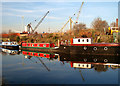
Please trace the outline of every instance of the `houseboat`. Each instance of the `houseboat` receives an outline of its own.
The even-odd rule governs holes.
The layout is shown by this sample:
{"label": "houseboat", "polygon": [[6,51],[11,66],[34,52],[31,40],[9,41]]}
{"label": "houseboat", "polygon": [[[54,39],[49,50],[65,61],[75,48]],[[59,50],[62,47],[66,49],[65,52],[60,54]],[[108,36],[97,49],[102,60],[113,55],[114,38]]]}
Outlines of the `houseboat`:
{"label": "houseboat", "polygon": [[62,53],[76,54],[91,55],[120,55],[120,43],[94,43],[92,42],[92,38],[72,38],[71,40],[71,44],[69,45],[60,45],[60,48],[58,49],[62,50]]}
{"label": "houseboat", "polygon": [[67,43],[59,42],[62,44],[58,44],[61,46],[57,47],[54,47],[56,46],[52,43],[22,43],[22,49],[25,50],[29,50],[43,52],[52,52],[57,53],[70,54],[74,54],[89,55],[114,55],[119,56],[120,54],[120,43],[93,43],[92,40],[93,42],[92,38],[72,38],[70,44],[66,42],[70,42],[68,41],[65,42]]}
{"label": "houseboat", "polygon": [[54,43],[22,43],[21,49],[24,50],[36,51],[41,52],[51,52],[54,48],[55,50],[55,46]]}
{"label": "houseboat", "polygon": [[16,42],[2,42],[1,47],[4,48],[14,50],[18,50],[19,48],[19,44]]}
{"label": "houseboat", "polygon": [[22,48],[33,48],[46,49],[54,48],[56,46],[52,43],[22,43]]}

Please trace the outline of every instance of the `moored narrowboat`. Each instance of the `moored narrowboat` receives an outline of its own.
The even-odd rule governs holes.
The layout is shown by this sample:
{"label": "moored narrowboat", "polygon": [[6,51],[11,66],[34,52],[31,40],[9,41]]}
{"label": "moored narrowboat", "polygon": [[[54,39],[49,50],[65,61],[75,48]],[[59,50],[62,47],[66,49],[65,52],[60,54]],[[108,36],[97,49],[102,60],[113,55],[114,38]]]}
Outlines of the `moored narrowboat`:
{"label": "moored narrowboat", "polygon": [[63,53],[65,52],[71,54],[81,54],[85,55],[83,54],[88,55],[120,55],[120,43],[94,43],[92,42],[92,38],[75,38],[71,39],[71,45],[61,45],[59,49],[61,49]]}
{"label": "moored narrowboat", "polygon": [[33,48],[46,49],[54,48],[56,46],[52,43],[22,43],[22,48]]}
{"label": "moored narrowboat", "polygon": [[14,50],[19,50],[19,44],[16,42],[2,42],[1,47],[4,48]]}

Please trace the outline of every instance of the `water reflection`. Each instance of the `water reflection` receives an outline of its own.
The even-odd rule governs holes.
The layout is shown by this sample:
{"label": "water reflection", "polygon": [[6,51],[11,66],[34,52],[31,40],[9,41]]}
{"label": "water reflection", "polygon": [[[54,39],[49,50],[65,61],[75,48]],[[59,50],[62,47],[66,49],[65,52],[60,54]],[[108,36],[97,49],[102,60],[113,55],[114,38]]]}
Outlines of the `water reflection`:
{"label": "water reflection", "polygon": [[20,50],[13,50],[2,48],[0,48],[0,53],[2,53],[2,55],[14,55],[18,54],[19,55],[20,54]]}
{"label": "water reflection", "polygon": [[96,70],[98,72],[104,71],[104,72],[108,70],[108,68],[117,69],[115,68],[120,68],[120,60],[119,56],[99,56],[101,55],[97,56],[93,55],[95,56],[90,55],[92,56],[88,55],[90,56],[82,55],[66,55],[60,54],[59,61],[65,62],[66,60],[68,64],[68,60],[69,62],[71,66],[71,67],[75,68],[86,69],[90,69],[94,68],[94,70]]}
{"label": "water reflection", "polygon": [[[101,82],[104,83],[117,83],[118,76],[117,78],[117,72],[113,71],[115,70],[119,68],[120,68],[119,61],[120,63],[120,58],[117,56],[93,56],[79,55],[61,54],[52,53],[46,52],[25,51],[18,51],[14,50],[17,53],[11,54],[12,51],[6,50],[4,49],[3,51],[1,48],[1,53],[4,54],[2,53],[6,54],[5,58],[3,58],[3,75],[5,78],[5,80],[9,83],[17,83],[15,82],[24,83],[35,83],[42,84],[46,83],[50,84],[51,83],[55,83],[60,84],[60,83],[64,84],[65,83],[69,84],[78,83],[78,84],[83,83],[83,84],[90,83],[94,84],[95,83],[100,84]],[[15,76],[19,74],[20,75],[19,77]],[[28,81],[28,76],[29,78],[30,81]],[[7,62],[5,61],[8,59],[9,59]],[[100,73],[100,78],[98,73]],[[14,77],[15,78],[10,78],[10,77]],[[74,82],[70,81],[73,80]],[[116,78],[114,77],[115,75],[116,77]],[[94,78],[98,77],[97,78],[97,79]],[[15,57],[17,56],[18,58]],[[46,80],[47,77],[47,82]],[[111,78],[110,80],[108,79]],[[87,73],[87,77],[86,75]],[[21,64],[18,64],[19,63]],[[10,66],[7,66],[8,65]],[[69,81],[71,82],[68,82]]]}
{"label": "water reflection", "polygon": [[[119,56],[94,56],[78,55],[62,54],[47,53],[41,52],[26,51],[22,51],[22,54],[25,56],[23,57],[32,61],[32,57],[33,55],[35,59],[36,56],[39,62],[40,61],[46,68],[45,63],[39,58],[46,58],[50,60],[53,60],[58,58],[58,62],[59,61],[63,64],[68,63],[72,66],[71,67],[75,68],[84,69],[90,69],[95,68],[93,69],[99,72],[103,71],[107,71],[109,67],[110,68],[115,69],[120,67],[119,63],[120,61]],[[37,61],[36,62],[37,64]]]}
{"label": "water reflection", "polygon": [[[49,60],[53,60],[53,62],[55,58],[55,60],[57,59],[63,64],[67,63],[67,64],[69,63],[72,69],[73,68],[86,69],[90,69],[94,68],[94,70],[96,70],[98,72],[104,71],[104,72],[108,70],[108,68],[110,68],[115,69],[120,68],[120,63],[119,65],[120,60],[119,56],[105,56],[101,55],[103,56],[98,55],[100,56],[90,55],[92,56],[88,55],[90,56],[86,55],[77,55],[63,54],[59,54],[44,52],[43,52],[25,51],[27,50],[23,51],[21,51],[21,52],[24,56],[24,59],[29,59],[29,61],[30,61],[37,64],[37,63],[41,62],[39,63],[43,63],[41,64],[49,71],[51,70],[45,65],[44,61],[41,60],[41,58],[45,58]],[[1,48],[1,50],[0,50],[3,56],[4,55],[18,55],[20,54],[20,51],[18,50],[12,50]],[[32,58],[36,58],[37,59],[32,59]]]}

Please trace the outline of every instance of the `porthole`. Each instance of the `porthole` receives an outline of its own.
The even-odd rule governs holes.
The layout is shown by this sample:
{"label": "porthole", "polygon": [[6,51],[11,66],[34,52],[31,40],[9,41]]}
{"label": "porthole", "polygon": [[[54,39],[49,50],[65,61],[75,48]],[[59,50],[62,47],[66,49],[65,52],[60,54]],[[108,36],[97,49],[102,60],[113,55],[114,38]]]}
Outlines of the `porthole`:
{"label": "porthole", "polygon": [[80,42],[80,39],[78,39],[78,42]]}
{"label": "porthole", "polygon": [[84,46],[84,50],[87,50],[87,48],[88,47]]}
{"label": "porthole", "polygon": [[88,59],[84,59],[84,62],[88,61],[86,60]]}
{"label": "porthole", "polygon": [[96,51],[97,49],[97,47],[95,47],[92,49]]}
{"label": "porthole", "polygon": [[108,62],[108,60],[106,59],[104,59],[104,62]]}
{"label": "porthole", "polygon": [[94,62],[97,62],[97,59],[93,59]]}
{"label": "porthole", "polygon": [[108,47],[104,47],[104,50],[107,51],[108,49]]}

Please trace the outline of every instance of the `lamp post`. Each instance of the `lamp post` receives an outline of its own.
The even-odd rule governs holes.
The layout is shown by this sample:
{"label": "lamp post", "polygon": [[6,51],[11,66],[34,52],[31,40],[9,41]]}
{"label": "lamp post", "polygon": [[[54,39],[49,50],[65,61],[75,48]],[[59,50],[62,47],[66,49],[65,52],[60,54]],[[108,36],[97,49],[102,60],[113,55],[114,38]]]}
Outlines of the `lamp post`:
{"label": "lamp post", "polygon": [[24,30],[24,16],[22,16],[22,27]]}

